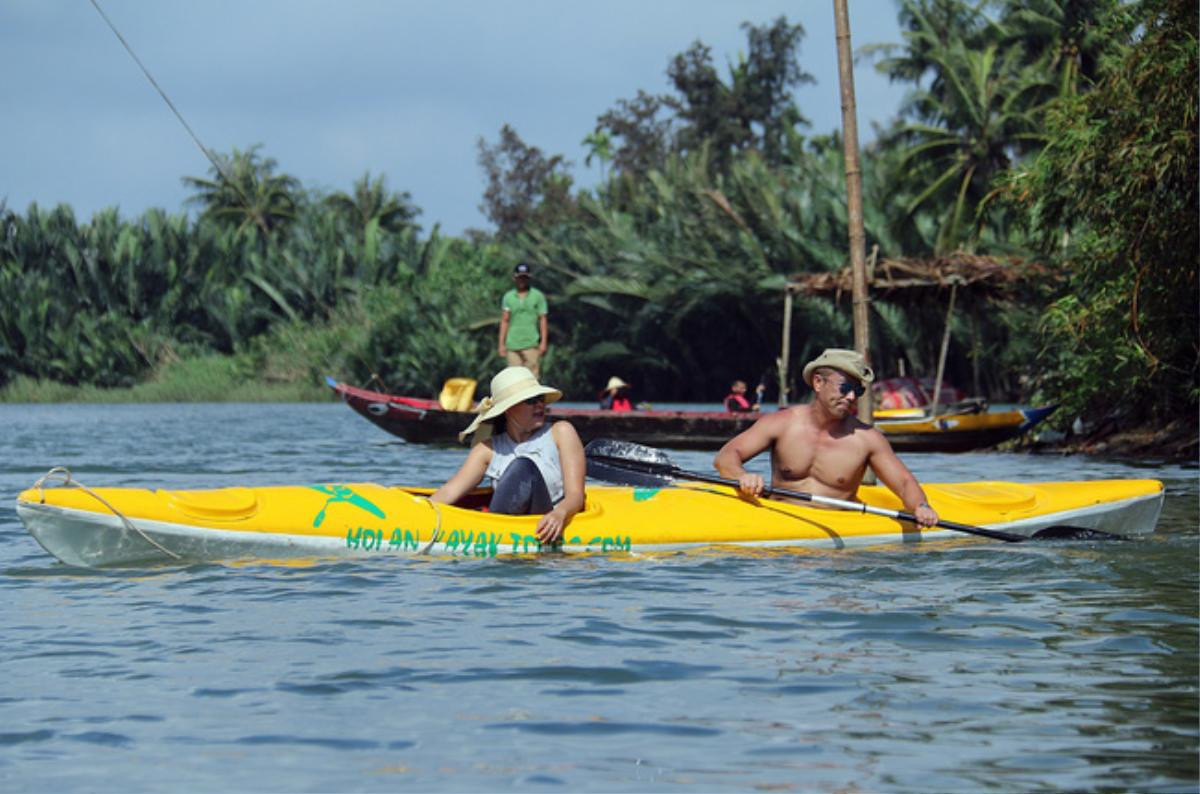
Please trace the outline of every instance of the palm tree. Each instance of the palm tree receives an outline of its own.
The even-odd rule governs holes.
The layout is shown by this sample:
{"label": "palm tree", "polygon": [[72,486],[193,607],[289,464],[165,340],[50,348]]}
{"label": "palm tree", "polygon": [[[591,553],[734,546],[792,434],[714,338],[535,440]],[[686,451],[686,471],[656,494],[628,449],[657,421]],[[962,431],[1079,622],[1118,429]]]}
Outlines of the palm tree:
{"label": "palm tree", "polygon": [[272,158],[261,158],[258,154],[259,144],[243,152],[235,148],[231,156],[216,155],[216,164],[211,170],[211,178],[184,177],[182,182],[198,191],[188,202],[202,205],[202,215],[224,225],[232,225],[239,233],[253,228],[264,239],[270,239],[274,231],[294,218],[298,203],[299,180],[291,176],[274,174],[278,163]]}
{"label": "palm tree", "polygon": [[381,231],[399,232],[413,225],[413,220],[422,212],[412,202],[409,192],[393,193],[386,188],[386,178],[383,174],[372,180],[369,171],[355,181],[351,193],[338,191],[325,198],[325,203],[351,220],[354,226],[365,231],[373,225]]}
{"label": "palm tree", "polygon": [[597,129],[590,133],[581,141],[582,145],[587,146],[589,151],[584,160],[585,166],[590,166],[594,157],[599,163],[601,183],[605,180],[605,171],[607,163],[612,160],[613,152],[612,137],[608,131],[603,129]]}
{"label": "palm tree", "polygon": [[917,120],[898,126],[889,142],[907,146],[900,177],[906,181],[924,183],[924,188],[906,205],[906,215],[930,205],[940,208],[942,216],[934,253],[943,253],[970,244],[974,234],[968,224],[978,223],[978,208],[989,190],[992,178],[1010,167],[1023,154],[1044,145],[1045,137],[1040,125],[1041,115],[1054,90],[1040,69],[1021,65],[1021,52],[1015,48],[1002,51],[997,44],[975,49],[960,40],[925,55],[938,75],[931,88],[913,93],[906,103],[905,114]]}
{"label": "palm tree", "polygon": [[419,230],[413,222],[420,211],[412,202],[409,192],[393,193],[386,188],[386,176],[381,175],[372,181],[368,170],[360,179],[356,180],[350,193],[339,191],[327,197],[324,203],[338,214],[347,219],[351,226],[360,231],[364,263],[372,267],[378,260],[381,234],[386,233],[400,233],[408,229]]}
{"label": "palm tree", "polygon": [[1114,52],[1119,30],[1130,27],[1133,18],[1127,4],[1117,0],[1006,0],[1002,5],[999,21],[1001,40],[1005,45],[1021,47],[1027,54],[1027,63],[1039,65],[1049,75],[1055,75],[1059,96],[1073,95],[1091,86],[1099,75],[1101,63],[1107,55]]}
{"label": "palm tree", "polygon": [[936,95],[942,95],[942,85],[935,60],[935,54],[958,41],[975,48],[997,39],[996,24],[983,13],[982,7],[988,0],[977,0],[972,4],[959,0],[900,0],[898,16],[904,44],[869,44],[859,48],[863,54],[871,57],[880,56],[875,68],[893,81],[917,85],[923,80],[929,79],[929,90]]}

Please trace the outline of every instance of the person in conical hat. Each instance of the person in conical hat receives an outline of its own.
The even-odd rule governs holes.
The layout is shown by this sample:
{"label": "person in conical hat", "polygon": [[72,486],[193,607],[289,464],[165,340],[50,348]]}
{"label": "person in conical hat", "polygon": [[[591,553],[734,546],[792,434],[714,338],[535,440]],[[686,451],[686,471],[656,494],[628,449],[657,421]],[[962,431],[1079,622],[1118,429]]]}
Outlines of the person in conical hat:
{"label": "person in conical hat", "polygon": [[633,405],[628,392],[630,385],[617,376],[611,376],[604,390],[601,395],[600,404],[601,409],[620,412],[633,410]]}
{"label": "person in conical hat", "polygon": [[487,477],[491,478],[494,488],[489,510],[496,513],[524,515],[542,514],[535,533],[543,544],[552,544],[561,540],[564,527],[584,505],[584,487],[586,464],[582,443],[573,426],[567,421],[547,422],[547,405],[561,399],[560,390],[540,384],[528,367],[509,366],[492,378],[489,396],[480,401],[475,419],[459,435],[460,441],[471,439],[472,446],[461,468],[431,496],[432,502],[454,504]]}
{"label": "person in conical hat", "polygon": [[884,484],[897,495],[923,528],[935,525],[939,519],[914,475],[899,459],[882,433],[856,418],[857,399],[863,395],[875,376],[863,357],[853,350],[829,348],[803,368],[803,380],[814,390],[813,402],[766,414],[747,429],[726,443],[714,458],[714,467],[725,477],[737,480],[743,496],[756,499],[762,495],[765,484],[763,476],[747,471],[743,464],[767,449],[771,449],[772,486],[846,500],[854,500],[868,464]]}
{"label": "person in conical hat", "polygon": [[609,378],[604,391],[607,393],[614,392],[620,389],[627,388],[631,385],[617,376],[613,376]]}

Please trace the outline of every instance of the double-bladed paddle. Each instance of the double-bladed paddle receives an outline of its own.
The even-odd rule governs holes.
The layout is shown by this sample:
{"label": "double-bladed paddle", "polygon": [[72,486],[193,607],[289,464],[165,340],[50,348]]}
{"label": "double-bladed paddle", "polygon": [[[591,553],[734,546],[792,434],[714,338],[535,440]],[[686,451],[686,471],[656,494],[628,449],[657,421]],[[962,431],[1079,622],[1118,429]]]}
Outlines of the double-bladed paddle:
{"label": "double-bladed paddle", "polygon": [[[679,480],[690,480],[738,488],[738,481],[678,468],[665,453],[660,450],[631,442],[609,439],[594,439],[585,448],[588,475],[600,480],[634,486],[665,486]],[[1121,536],[1089,528],[1058,525],[1045,528],[1026,536],[939,519],[937,525],[943,528],[1014,543],[1029,540],[1125,540]],[[883,516],[915,524],[918,520],[910,513],[770,486],[766,486],[763,492],[766,496],[776,495],[839,509]]]}

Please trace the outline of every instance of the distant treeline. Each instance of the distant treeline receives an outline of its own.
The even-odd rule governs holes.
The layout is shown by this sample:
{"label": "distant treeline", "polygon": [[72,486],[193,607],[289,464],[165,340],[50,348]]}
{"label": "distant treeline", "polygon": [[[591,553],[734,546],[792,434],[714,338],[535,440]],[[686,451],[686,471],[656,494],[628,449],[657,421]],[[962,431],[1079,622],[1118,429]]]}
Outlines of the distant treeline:
{"label": "distant treeline", "polygon": [[[722,70],[702,42],[667,60],[668,94],[639,93],[600,115],[584,142],[587,162],[600,162],[603,180],[592,190],[573,185],[566,160],[528,144],[507,124],[494,144],[480,139],[478,157],[488,182],[482,206],[495,228],[451,238],[421,227],[411,196],[368,172],[346,192],[310,192],[256,146],[220,157],[205,178],[189,177],[195,216],[152,210],[133,220],[108,209],[83,222],[66,206],[17,212],[0,204],[0,387],[16,378],[118,388],[144,381],[179,359],[228,355],[248,380],[318,380],[324,373],[405,393],[431,394],[451,375],[488,379],[502,364],[495,354],[499,301],[515,261],[530,261],[551,304],[551,344],[546,377],[574,399],[590,400],[611,374],[633,382],[641,400],[716,400],[734,377],[776,383],[785,282],[795,274],[835,270],[848,261],[844,162],[838,134],[812,135],[792,89],[811,78],[797,64],[806,31],[784,19],[746,27],[746,51]],[[1197,414],[1198,380],[1197,11],[1194,0],[1000,1],[906,0],[898,4],[903,42],[865,53],[907,93],[901,115],[862,152],[867,247],[881,258],[936,257],[956,252],[1041,263],[1043,276],[1001,296],[960,289],[951,328],[948,379],[996,401],[1018,399],[1064,403],[1060,416],[1159,422]],[[872,351],[880,374],[934,374],[949,289],[872,297]],[[823,347],[852,345],[849,300],[798,296],[792,323],[791,372]]]}

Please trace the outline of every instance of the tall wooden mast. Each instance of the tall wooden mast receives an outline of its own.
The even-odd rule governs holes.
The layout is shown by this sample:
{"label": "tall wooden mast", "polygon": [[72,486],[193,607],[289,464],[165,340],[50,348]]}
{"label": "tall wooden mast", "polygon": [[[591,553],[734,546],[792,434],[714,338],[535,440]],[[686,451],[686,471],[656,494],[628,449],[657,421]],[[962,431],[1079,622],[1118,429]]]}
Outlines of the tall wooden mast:
{"label": "tall wooden mast", "polygon": [[[853,277],[853,320],[855,349],[870,364],[869,300],[865,256],[865,235],[863,215],[861,169],[859,158],[855,95],[847,0],[833,0],[834,6],[839,75],[848,212],[849,251]],[[870,424],[873,414],[873,393],[868,389],[858,404],[859,418]]]}

